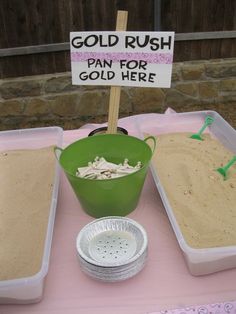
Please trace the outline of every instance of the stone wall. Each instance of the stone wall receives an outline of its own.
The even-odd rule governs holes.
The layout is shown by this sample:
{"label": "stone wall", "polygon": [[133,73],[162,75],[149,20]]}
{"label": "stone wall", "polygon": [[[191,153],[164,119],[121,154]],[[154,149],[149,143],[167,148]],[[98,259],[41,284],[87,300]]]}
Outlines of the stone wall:
{"label": "stone wall", "polygon": [[[56,73],[56,74],[0,80],[0,130],[57,125],[67,129],[77,128],[86,123],[106,122],[108,117],[109,87],[71,86],[71,73]],[[175,63],[173,67],[172,82],[171,88],[167,89],[161,88],[122,88],[119,117],[142,113],[154,112],[163,113],[168,106],[179,112],[210,109],[217,111],[236,128],[236,58],[226,59]]]}

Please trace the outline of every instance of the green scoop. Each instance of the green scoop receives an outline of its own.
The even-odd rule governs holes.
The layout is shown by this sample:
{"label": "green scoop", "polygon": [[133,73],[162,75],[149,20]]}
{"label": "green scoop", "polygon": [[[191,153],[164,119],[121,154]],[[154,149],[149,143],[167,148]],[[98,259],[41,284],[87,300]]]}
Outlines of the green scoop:
{"label": "green scoop", "polygon": [[224,178],[225,181],[227,177],[227,172],[230,167],[236,162],[236,155],[223,167],[219,167],[221,168],[216,169]]}
{"label": "green scoop", "polygon": [[203,140],[203,137],[202,139],[201,135],[206,128],[206,127],[210,125],[214,122],[214,118],[210,116],[207,116],[205,120],[204,124],[198,132],[199,133],[196,133],[190,136],[190,138],[199,140]]}

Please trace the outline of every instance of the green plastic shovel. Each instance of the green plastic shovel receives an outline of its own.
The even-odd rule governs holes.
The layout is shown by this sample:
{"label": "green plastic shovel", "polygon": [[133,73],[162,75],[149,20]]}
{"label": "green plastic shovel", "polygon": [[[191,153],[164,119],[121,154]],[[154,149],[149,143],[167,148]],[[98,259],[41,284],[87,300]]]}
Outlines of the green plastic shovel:
{"label": "green plastic shovel", "polygon": [[214,122],[214,118],[210,116],[207,116],[205,120],[204,124],[199,131],[199,132],[194,134],[190,136],[190,138],[199,140],[203,140],[203,137],[202,139],[201,135],[206,128],[206,127],[210,125]]}
{"label": "green plastic shovel", "polygon": [[217,170],[224,178],[225,181],[227,178],[227,172],[230,167],[236,162],[236,155],[223,167],[218,168]]}

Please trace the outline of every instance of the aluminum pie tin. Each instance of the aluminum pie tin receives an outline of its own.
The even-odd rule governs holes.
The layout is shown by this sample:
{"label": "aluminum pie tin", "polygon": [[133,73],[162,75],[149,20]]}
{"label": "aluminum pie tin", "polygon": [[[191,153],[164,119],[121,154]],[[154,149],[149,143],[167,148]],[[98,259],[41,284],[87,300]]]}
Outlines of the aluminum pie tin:
{"label": "aluminum pie tin", "polygon": [[91,264],[86,261],[78,254],[78,259],[81,266],[83,268],[89,270],[92,274],[92,272],[105,273],[109,274],[110,273],[114,274],[118,274],[130,271],[131,270],[139,265],[141,268],[141,265],[146,263],[147,258],[148,254],[148,250],[146,249],[144,252],[138,259],[131,263],[121,266],[106,267],[98,266]]}
{"label": "aluminum pie tin", "polygon": [[81,263],[86,267],[95,271],[100,271],[105,272],[104,268],[109,268],[110,272],[121,271],[125,271],[137,263],[138,263],[139,258],[145,260],[144,257],[147,253],[147,249],[148,241],[146,232],[140,224],[130,218],[115,216],[110,216],[98,219],[97,219],[83,227],[77,236],[76,243],[77,253]]}
{"label": "aluminum pie tin", "polygon": [[134,276],[140,272],[144,267],[146,263],[146,258],[145,260],[134,265],[133,265],[131,269],[124,271],[117,272],[109,271],[107,271],[111,269],[107,268],[103,268],[103,271],[100,269],[95,270],[91,270],[88,266],[88,269],[84,264],[81,268],[81,269],[85,274],[94,279],[105,282],[116,282],[125,280],[130,278]]}

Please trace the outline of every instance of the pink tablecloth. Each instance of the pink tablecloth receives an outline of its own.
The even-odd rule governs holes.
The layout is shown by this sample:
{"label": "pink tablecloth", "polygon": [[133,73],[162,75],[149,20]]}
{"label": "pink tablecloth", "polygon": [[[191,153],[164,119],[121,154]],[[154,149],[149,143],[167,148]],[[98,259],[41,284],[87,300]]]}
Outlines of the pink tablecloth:
{"label": "pink tablecloth", "polygon": [[[123,282],[110,284],[99,282],[89,278],[81,272],[76,258],[75,241],[77,234],[84,225],[94,219],[84,213],[65,177],[62,172],[61,177],[58,203],[49,271],[45,284],[44,298],[40,303],[31,305],[6,305],[0,307],[0,314],[24,313],[57,314],[91,314],[95,313],[114,314],[125,313],[134,314],[155,313],[159,312],[163,313],[186,314],[198,313],[205,314],[236,313],[236,286],[235,282],[236,276],[236,269],[224,271],[210,275],[198,277],[191,276],[188,271],[154,183],[150,172],[147,177],[138,207],[129,216],[143,225],[147,232],[149,240],[149,251],[148,262],[143,271],[133,278]],[[69,131],[64,132],[64,146],[81,137],[87,136],[92,126],[88,126],[81,130]],[[135,134],[134,120],[130,118],[121,121],[120,125],[128,128],[130,134]]]}

